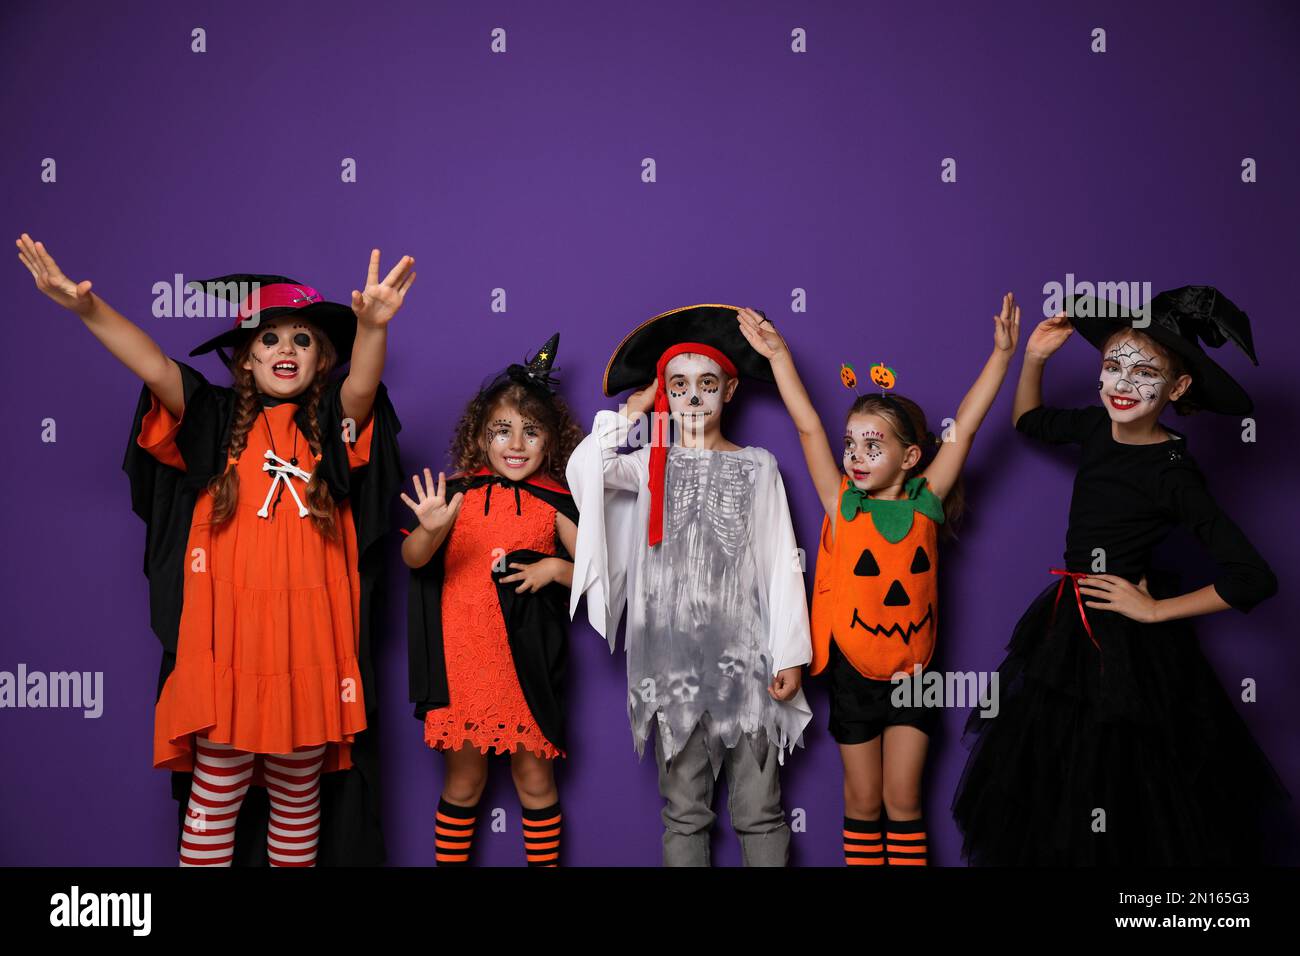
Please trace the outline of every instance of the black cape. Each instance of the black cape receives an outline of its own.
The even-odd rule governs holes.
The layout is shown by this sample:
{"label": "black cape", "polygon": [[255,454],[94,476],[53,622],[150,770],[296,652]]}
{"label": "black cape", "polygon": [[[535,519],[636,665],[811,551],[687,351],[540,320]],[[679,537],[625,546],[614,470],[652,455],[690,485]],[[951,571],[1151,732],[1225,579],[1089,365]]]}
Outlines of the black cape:
{"label": "black cape", "polygon": [[[569,589],[555,582],[536,592],[516,593],[517,582],[504,584],[498,578],[516,573],[509,563],[531,563],[549,556],[532,550],[515,550],[505,556],[503,571],[493,571],[510,649],[523,695],[540,730],[557,749],[565,751],[565,678],[567,663],[569,615]],[[445,542],[425,566],[411,570],[411,585],[408,592],[408,639],[410,700],[415,704],[414,716],[422,721],[430,710],[450,706],[450,695],[447,679],[441,613]],[[494,474],[453,478],[447,482],[446,497],[485,485],[500,486],[498,505],[516,506],[521,491],[539,498],[576,523],[579,514],[570,494],[525,481],[516,483]],[[556,555],[569,559],[557,536]],[[418,524],[412,513],[405,529],[408,533]],[[492,488],[486,506],[490,506]]]}
{"label": "black cape", "polygon": [[[391,530],[390,504],[402,481],[396,436],[401,427],[382,383],[375,397],[369,464],[352,471],[342,436],[341,376],[330,382],[322,393],[317,412],[323,455],[316,469],[327,482],[335,502],[350,501],[357,540],[360,587],[360,627],[357,659],[362,681],[368,730],[357,734],[351,748],[352,768],[321,776],[321,819],[317,861],[320,866],[379,865],[386,860],[381,828],[377,739],[378,698],[373,661],[373,642],[383,623],[385,553],[379,545]],[[130,480],[133,511],[146,523],[144,570],[149,582],[151,627],[163,646],[158,693],[174,667],[182,606],[185,554],[195,503],[210,479],[224,469],[235,398],[234,390],[212,384],[187,364],[177,362],[182,374],[185,410],[175,442],[186,464],[185,472],[162,464],[137,444],[144,417],[151,407],[151,391],[144,386],[137,404],[123,466]],[[270,808],[264,788],[250,788],[238,818],[234,854],[236,865],[266,865],[265,837]],[[178,849],[192,778],[191,773],[172,772],[172,792],[178,803]],[[307,414],[300,407],[294,422],[306,434]]]}

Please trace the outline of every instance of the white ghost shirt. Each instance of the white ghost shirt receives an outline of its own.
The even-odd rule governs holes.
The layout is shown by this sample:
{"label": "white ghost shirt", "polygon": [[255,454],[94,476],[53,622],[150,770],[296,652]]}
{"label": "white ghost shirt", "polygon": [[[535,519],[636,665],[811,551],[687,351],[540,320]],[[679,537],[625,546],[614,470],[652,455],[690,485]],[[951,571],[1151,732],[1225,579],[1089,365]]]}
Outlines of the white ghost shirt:
{"label": "white ghost shirt", "polygon": [[798,743],[811,715],[802,690],[785,703],[773,700],[766,689],[778,671],[810,662],[811,646],[801,556],[796,545],[783,483],[774,457],[763,448],[749,447],[733,451],[670,447],[666,463],[663,541],[654,549],[647,547],[649,448],[621,453],[631,423],[615,411],[602,411],[568,462],[567,479],[580,513],[571,598],[571,616],[585,594],[590,624],[615,647],[617,626],[626,608],[625,645],[628,664],[628,709],[637,753],[642,753],[653,723],[658,725],[666,761],[678,753],[697,724],[704,729],[715,774],[724,751],[746,740],[762,761],[770,741],[781,758]]}

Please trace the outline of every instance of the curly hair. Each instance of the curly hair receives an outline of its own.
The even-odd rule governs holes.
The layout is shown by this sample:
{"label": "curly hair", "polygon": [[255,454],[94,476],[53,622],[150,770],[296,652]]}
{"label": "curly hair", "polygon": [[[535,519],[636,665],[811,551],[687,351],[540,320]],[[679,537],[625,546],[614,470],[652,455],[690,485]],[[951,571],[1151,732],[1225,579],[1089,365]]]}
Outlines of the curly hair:
{"label": "curly hair", "polygon": [[[207,487],[214,500],[211,520],[213,525],[225,524],[233,516],[239,493],[239,476],[234,462],[246,448],[249,432],[263,410],[251,371],[242,367],[251,351],[255,336],[250,335],[233,354],[231,368],[234,379],[235,405],[226,452],[228,461],[225,470],[210,480]],[[317,374],[301,399],[308,416],[307,440],[313,457],[321,454],[318,412],[319,401],[337,359],[337,354],[329,338],[312,325],[321,356]],[[327,483],[318,478],[318,471],[314,471],[305,491],[304,501],[309,510],[312,523],[327,539],[337,536],[336,508]]]}
{"label": "curly hair", "polygon": [[[1131,328],[1120,328],[1110,334],[1102,344],[1100,350],[1103,362],[1113,340],[1121,336],[1132,337],[1138,345],[1148,349],[1164,359],[1168,365],[1171,384],[1184,374],[1190,374],[1186,363],[1182,357],[1140,330]],[[1192,396],[1192,390],[1190,386],[1181,397],[1170,402],[1176,413],[1181,416],[1191,415],[1201,409]]]}
{"label": "curly hair", "polygon": [[[922,454],[916,465],[904,473],[909,477],[922,472],[932,462],[942,442],[927,426],[925,413],[917,403],[901,395],[884,396],[869,394],[858,397],[849,410],[846,420],[857,414],[873,414],[886,420],[905,448],[914,445],[920,447]],[[964,510],[964,484],[959,476],[953,486],[943,498],[944,523],[940,531],[945,538],[955,538]]]}
{"label": "curly hair", "polygon": [[565,471],[570,456],[584,436],[563,399],[557,395],[547,396],[518,382],[508,380],[479,393],[469,402],[456,427],[449,449],[449,461],[453,469],[461,474],[469,474],[488,465],[486,450],[486,425],[489,414],[500,404],[511,407],[541,425],[546,435],[546,455],[539,470],[558,483],[567,486]]}

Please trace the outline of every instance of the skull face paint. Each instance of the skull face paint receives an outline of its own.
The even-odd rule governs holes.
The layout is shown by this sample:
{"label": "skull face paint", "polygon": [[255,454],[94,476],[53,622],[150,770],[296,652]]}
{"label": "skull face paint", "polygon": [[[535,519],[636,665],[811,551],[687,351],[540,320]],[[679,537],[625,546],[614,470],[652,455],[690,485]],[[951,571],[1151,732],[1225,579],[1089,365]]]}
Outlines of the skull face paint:
{"label": "skull face paint", "polygon": [[862,491],[886,489],[899,480],[904,468],[903,461],[906,450],[887,421],[881,416],[869,414],[858,414],[850,417],[845,428],[842,453],[843,469],[853,486]]}
{"label": "skull face paint", "polygon": [[720,428],[720,411],[730,393],[729,380],[717,362],[704,355],[685,353],[674,357],[665,365],[664,378],[670,411],[673,417],[679,424],[684,434],[698,436],[704,432]]}
{"label": "skull face paint", "polygon": [[1113,421],[1127,423],[1158,414],[1171,395],[1172,387],[1167,360],[1132,336],[1123,336],[1112,340],[1103,356],[1099,384],[1102,401]]}

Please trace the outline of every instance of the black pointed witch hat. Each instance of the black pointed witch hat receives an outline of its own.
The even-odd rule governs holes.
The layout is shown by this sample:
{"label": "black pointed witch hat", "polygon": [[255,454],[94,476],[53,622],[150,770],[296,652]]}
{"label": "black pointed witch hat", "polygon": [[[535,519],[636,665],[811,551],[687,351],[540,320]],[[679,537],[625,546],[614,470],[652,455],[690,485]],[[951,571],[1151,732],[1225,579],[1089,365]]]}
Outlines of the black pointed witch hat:
{"label": "black pointed witch hat", "polygon": [[1135,328],[1180,357],[1193,380],[1186,397],[1194,406],[1223,414],[1247,416],[1253,409],[1253,402],[1243,387],[1206,353],[1204,346],[1217,349],[1230,340],[1258,366],[1248,315],[1215,288],[1210,286],[1186,286],[1156,294],[1147,306],[1146,326],[1135,322],[1136,316],[1118,304],[1091,296],[1071,297],[1066,306],[1066,314],[1083,337],[1099,350],[1114,332],[1124,328]]}
{"label": "black pointed witch hat", "polygon": [[558,332],[553,334],[533,356],[525,359],[523,363],[514,363],[485,382],[480,392],[486,394],[512,382],[521,384],[548,396],[554,395],[559,383],[557,378],[552,374],[560,337]]}

